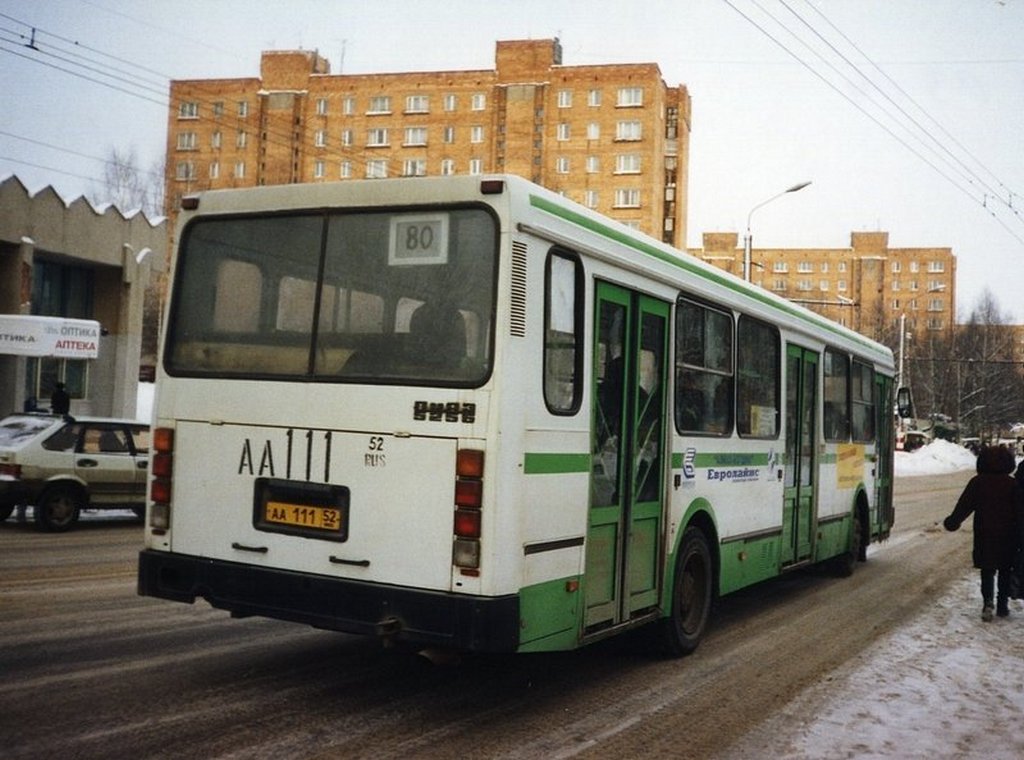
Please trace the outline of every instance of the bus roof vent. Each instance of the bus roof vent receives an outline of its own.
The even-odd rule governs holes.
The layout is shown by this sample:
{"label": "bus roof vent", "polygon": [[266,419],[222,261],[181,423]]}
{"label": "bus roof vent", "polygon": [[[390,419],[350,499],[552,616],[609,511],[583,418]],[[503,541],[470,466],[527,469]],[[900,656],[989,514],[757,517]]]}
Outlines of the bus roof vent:
{"label": "bus roof vent", "polygon": [[510,326],[510,334],[514,337],[525,337],[526,331],[527,249],[527,245],[520,241],[513,241],[512,246],[511,301]]}

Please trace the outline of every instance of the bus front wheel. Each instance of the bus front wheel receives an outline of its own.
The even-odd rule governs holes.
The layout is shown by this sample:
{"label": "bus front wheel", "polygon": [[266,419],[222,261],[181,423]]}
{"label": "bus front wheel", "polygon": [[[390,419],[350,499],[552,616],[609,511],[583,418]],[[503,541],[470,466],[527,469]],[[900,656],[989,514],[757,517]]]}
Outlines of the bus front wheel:
{"label": "bus front wheel", "polygon": [[706,536],[700,528],[691,525],[685,531],[678,551],[671,600],[670,615],[661,621],[663,645],[669,655],[678,656],[690,654],[697,648],[708,624],[713,593],[713,566],[711,552]]}

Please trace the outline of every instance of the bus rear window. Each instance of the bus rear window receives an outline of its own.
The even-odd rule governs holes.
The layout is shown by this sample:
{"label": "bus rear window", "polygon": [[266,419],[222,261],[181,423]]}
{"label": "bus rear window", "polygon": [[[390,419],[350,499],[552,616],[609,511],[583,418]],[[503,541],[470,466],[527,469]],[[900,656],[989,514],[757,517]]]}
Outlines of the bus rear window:
{"label": "bus rear window", "polygon": [[173,375],[244,377],[467,386],[479,385],[489,376],[498,235],[492,215],[478,207],[438,211],[327,213],[199,219],[184,229],[165,347],[165,368]]}

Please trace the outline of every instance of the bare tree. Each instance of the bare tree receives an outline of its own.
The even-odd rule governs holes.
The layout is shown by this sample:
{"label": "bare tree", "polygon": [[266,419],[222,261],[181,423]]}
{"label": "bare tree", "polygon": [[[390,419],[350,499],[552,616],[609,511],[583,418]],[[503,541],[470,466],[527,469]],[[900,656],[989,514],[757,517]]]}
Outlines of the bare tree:
{"label": "bare tree", "polygon": [[141,209],[148,217],[152,218],[163,214],[163,161],[158,159],[148,171],[144,171],[140,168],[137,154],[134,147],[122,150],[115,147],[111,147],[104,165],[104,175],[101,188],[92,191],[93,201],[99,204],[112,203],[123,212],[129,212]]}
{"label": "bare tree", "polygon": [[1013,331],[1008,318],[1000,309],[995,297],[986,288],[979,298],[966,323],[959,329],[957,351],[959,358],[958,394],[958,415],[962,422],[961,427],[971,430],[983,437],[996,438],[1002,429],[1024,416],[1024,377],[1019,366],[1013,362]]}

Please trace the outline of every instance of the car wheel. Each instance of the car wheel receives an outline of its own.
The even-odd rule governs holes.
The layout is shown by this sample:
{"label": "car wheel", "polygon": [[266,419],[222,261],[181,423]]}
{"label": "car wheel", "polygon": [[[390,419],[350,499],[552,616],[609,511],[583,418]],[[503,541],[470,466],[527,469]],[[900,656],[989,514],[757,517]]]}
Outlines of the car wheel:
{"label": "car wheel", "polygon": [[42,494],[34,511],[36,524],[42,529],[53,532],[60,532],[68,530],[77,520],[84,501],[80,489],[69,485],[56,485],[49,488]]}

